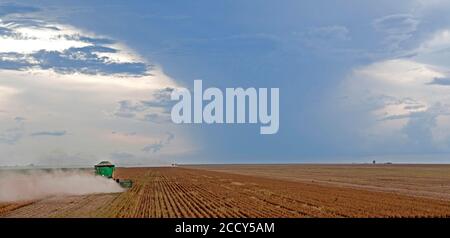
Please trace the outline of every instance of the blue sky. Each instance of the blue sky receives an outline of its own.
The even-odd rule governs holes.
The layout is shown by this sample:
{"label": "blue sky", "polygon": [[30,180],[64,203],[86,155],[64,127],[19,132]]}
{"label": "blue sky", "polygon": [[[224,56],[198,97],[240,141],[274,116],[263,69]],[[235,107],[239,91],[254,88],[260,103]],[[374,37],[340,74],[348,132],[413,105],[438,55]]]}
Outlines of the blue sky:
{"label": "blue sky", "polygon": [[[365,162],[375,158],[382,161],[407,162],[449,162],[446,156],[450,151],[449,61],[450,57],[450,1],[415,1],[167,1],[30,1],[0,2],[0,150],[5,157],[1,164],[88,164],[105,158],[121,164],[218,163],[346,162]],[[259,125],[174,125],[167,119],[167,87],[192,87],[194,79],[202,79],[205,87],[280,87],[280,131],[274,135],[259,135]]]}

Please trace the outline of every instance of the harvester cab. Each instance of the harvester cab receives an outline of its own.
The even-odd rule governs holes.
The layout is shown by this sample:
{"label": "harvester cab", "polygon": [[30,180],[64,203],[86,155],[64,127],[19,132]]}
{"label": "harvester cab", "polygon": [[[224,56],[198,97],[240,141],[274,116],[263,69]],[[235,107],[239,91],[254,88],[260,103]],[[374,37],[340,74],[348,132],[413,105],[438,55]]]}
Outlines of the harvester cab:
{"label": "harvester cab", "polygon": [[131,179],[127,179],[119,178],[115,176],[115,165],[111,163],[108,161],[103,161],[96,165],[95,166],[95,173],[96,175],[105,177],[110,179],[114,179],[117,183],[119,183],[121,187],[126,188],[131,188],[133,184]]}

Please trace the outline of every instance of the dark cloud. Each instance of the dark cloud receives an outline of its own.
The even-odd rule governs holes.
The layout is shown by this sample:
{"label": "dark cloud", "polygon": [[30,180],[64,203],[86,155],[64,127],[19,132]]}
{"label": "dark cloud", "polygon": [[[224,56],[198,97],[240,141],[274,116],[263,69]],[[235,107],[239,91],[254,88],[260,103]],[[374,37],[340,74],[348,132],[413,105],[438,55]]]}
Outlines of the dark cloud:
{"label": "dark cloud", "polygon": [[17,70],[22,70],[28,68],[32,66],[29,61],[25,56],[25,55],[17,53],[0,53],[0,69]]}
{"label": "dark cloud", "polygon": [[113,40],[105,38],[95,38],[91,37],[83,36],[79,34],[75,34],[73,35],[66,35],[60,36],[68,40],[75,40],[93,44],[94,45],[109,45],[117,42]]}
{"label": "dark cloud", "polygon": [[6,130],[2,132],[0,132],[0,143],[6,144],[10,144],[10,145],[14,144],[18,141],[23,137],[23,128],[19,127],[15,127]]}
{"label": "dark cloud", "polygon": [[51,69],[62,74],[80,73],[89,74],[101,74],[105,75],[116,74],[123,74],[133,76],[140,76],[149,75],[148,71],[150,67],[149,65],[142,63],[130,63],[126,62],[122,63],[116,62],[110,62],[109,57],[100,57],[95,53],[117,53],[116,49],[100,46],[86,46],[88,47],[74,48],[70,48],[62,52],[56,51],[50,51],[42,50],[30,55],[36,63],[29,64],[34,67],[39,67],[43,69]]}
{"label": "dark cloud", "polygon": [[17,116],[19,117],[15,117],[14,120],[17,122],[22,122],[26,120],[24,117],[23,117]]}
{"label": "dark cloud", "polygon": [[41,132],[36,132],[31,134],[31,136],[35,137],[38,136],[63,136],[67,134],[67,132],[65,131],[39,131]]}
{"label": "dark cloud", "polygon": [[386,100],[384,104],[381,106],[396,105],[402,105],[404,104],[403,108],[409,112],[403,114],[393,115],[386,116],[378,120],[380,121],[395,120],[401,119],[410,118],[421,116],[420,115],[424,112],[422,111],[417,111],[417,110],[426,108],[426,106],[413,99],[409,98],[393,98]]}
{"label": "dark cloud", "polygon": [[376,19],[373,23],[374,28],[379,31],[389,34],[398,35],[408,34],[416,31],[418,24],[421,22],[408,14],[395,14],[386,16]]}
{"label": "dark cloud", "polygon": [[148,113],[150,114],[145,114],[143,120],[146,121],[152,122],[157,124],[166,123],[170,122],[170,118],[168,114],[164,113]]}
{"label": "dark cloud", "polygon": [[138,134],[135,132],[121,132],[113,131],[110,133],[115,134],[119,134],[125,136],[134,136]]}
{"label": "dark cloud", "polygon": [[0,35],[9,35],[13,32],[9,29],[4,27],[0,27]]}
{"label": "dark cloud", "polygon": [[115,112],[114,114],[116,117],[127,118],[133,118],[137,115],[135,113],[129,112],[117,111],[119,112]]}
{"label": "dark cloud", "polygon": [[170,96],[174,89],[170,87],[159,90],[153,94],[153,100],[145,101],[141,101],[142,104],[146,107],[155,107],[162,108],[166,109],[166,111],[173,106],[174,102],[174,101],[171,100]]}
{"label": "dark cloud", "polygon": [[389,47],[389,49],[395,51],[400,50],[403,43],[411,38],[416,31],[420,21],[412,16],[408,14],[393,14],[395,15],[390,15],[379,18],[373,21],[373,27],[379,32],[385,34],[383,44]]}
{"label": "dark cloud", "polygon": [[[408,140],[408,145],[411,146],[410,151],[430,152],[435,152],[439,149],[434,142],[433,131],[437,125],[437,120],[439,116],[449,116],[450,112],[447,105],[439,103],[437,103],[427,108],[429,109],[423,111],[410,113],[407,124],[401,130],[403,134],[405,134]],[[449,142],[446,142],[449,146]]]}
{"label": "dark cloud", "polygon": [[[385,107],[391,105],[405,105],[404,108],[408,110],[414,109],[416,107],[426,107],[423,105],[418,101],[412,98],[408,97],[402,97],[400,98],[387,95],[371,95],[364,99],[364,104],[367,108],[368,111],[377,110]],[[395,117],[397,116],[392,116]]]}
{"label": "dark cloud", "polygon": [[384,117],[378,121],[382,121],[395,120],[409,118],[415,117],[418,114],[412,113],[407,113],[409,114],[393,115],[392,115]]}
{"label": "dark cloud", "polygon": [[119,107],[115,113],[114,114],[115,116],[125,118],[133,118],[135,117],[137,112],[141,112],[145,110],[145,109],[142,105],[136,104],[129,100],[123,100],[118,102],[119,106]]}
{"label": "dark cloud", "polygon": [[3,131],[0,131],[0,144],[7,144],[11,145],[15,144],[24,137],[24,124],[25,118],[20,117],[16,117],[15,119],[14,117],[15,126],[14,126]]}
{"label": "dark cloud", "polygon": [[71,48],[62,52],[56,51],[50,51],[42,50],[32,54],[8,53],[0,53],[0,69],[5,69],[24,70],[32,68],[50,69],[62,74],[66,74],[81,73],[95,75],[95,74],[104,75],[113,75],[115,74],[133,76],[141,76],[150,75],[149,71],[151,67],[145,63],[111,62],[108,57],[99,57],[96,53],[117,53],[116,49],[100,46],[87,46],[89,47],[75,48]]}
{"label": "dark cloud", "polygon": [[408,105],[404,107],[404,109],[409,110],[415,110],[425,108],[425,106],[423,105]]}
{"label": "dark cloud", "polygon": [[439,114],[433,113],[429,111],[427,112],[416,113],[414,117],[410,117],[410,118],[406,126],[402,130],[403,133],[406,134],[410,142],[413,146],[417,146],[423,150],[431,149],[434,148],[433,141],[432,129],[436,126],[436,119]]}
{"label": "dark cloud", "polygon": [[173,133],[167,132],[167,134],[166,143],[170,143],[174,138],[175,140],[175,135]]}
{"label": "dark cloud", "polygon": [[[152,100],[144,100],[137,102],[133,102],[129,100],[123,100],[118,102],[119,106],[117,110],[114,114],[115,116],[125,118],[133,118],[156,123],[164,123],[170,121],[170,111],[175,102],[170,99],[170,95],[174,89],[169,87],[157,91],[153,94]],[[146,113],[138,118],[138,113],[142,113],[152,109],[160,109],[158,110],[154,110],[150,113]],[[161,112],[153,112],[155,111],[163,111]]]}
{"label": "dark cloud", "polygon": [[147,145],[143,148],[143,151],[148,152],[156,153],[160,151],[163,147],[164,146],[161,141],[159,142]]}
{"label": "dark cloud", "polygon": [[[38,29],[46,29],[58,31],[62,30],[58,27],[54,25],[48,23],[44,21],[33,18],[30,18],[21,16],[20,18],[6,19],[1,22],[5,25],[12,25],[16,27],[30,27]],[[7,28],[13,32],[18,37],[26,37],[22,34],[14,31],[14,28]],[[23,39],[27,39],[25,38],[20,38]]]}
{"label": "dark cloud", "polygon": [[432,85],[437,85],[446,86],[450,86],[450,78],[435,78],[430,82],[427,84]]}
{"label": "dark cloud", "polygon": [[170,144],[171,142],[175,137],[175,136],[173,133],[167,132],[165,138],[159,141],[145,146],[142,150],[146,152],[150,152],[155,153],[159,152],[163,147]]}

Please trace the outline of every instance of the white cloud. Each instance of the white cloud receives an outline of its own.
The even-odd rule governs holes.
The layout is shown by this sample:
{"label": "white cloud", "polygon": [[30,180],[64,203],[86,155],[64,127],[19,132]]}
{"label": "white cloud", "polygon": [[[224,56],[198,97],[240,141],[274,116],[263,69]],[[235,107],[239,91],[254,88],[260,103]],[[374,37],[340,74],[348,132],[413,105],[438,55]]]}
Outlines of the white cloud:
{"label": "white cloud", "polygon": [[23,70],[38,69],[50,69],[56,72],[68,74],[78,73],[98,75],[148,76],[152,66],[145,60],[128,47],[107,37],[95,35],[68,25],[47,22],[30,18],[14,17],[8,17],[7,20],[0,20],[0,69],[19,69]]}
{"label": "white cloud", "polygon": [[371,78],[375,81],[381,81],[384,83],[390,84],[394,86],[399,85],[406,87],[415,86],[422,86],[427,83],[431,82],[433,78],[439,77],[443,77],[446,75],[444,73],[439,71],[430,65],[420,63],[407,59],[396,59],[392,60],[388,60],[374,63],[365,67],[360,68],[355,70],[354,75],[367,78]]}
{"label": "white cloud", "polygon": [[14,88],[2,86],[0,86],[0,98],[1,96],[3,100],[0,101],[0,102],[4,100],[9,96],[10,96],[14,95],[18,93],[18,90]]}
{"label": "white cloud", "polygon": [[340,92],[348,98],[350,102],[345,102],[345,107],[359,108],[359,112],[363,112],[366,116],[366,126],[357,133],[364,134],[363,138],[367,138],[373,146],[380,145],[384,140],[395,144],[397,148],[413,150],[432,151],[450,150],[450,132],[446,128],[450,127],[448,117],[450,113],[450,88],[447,81],[450,71],[449,61],[442,61],[441,55],[447,53],[442,50],[450,46],[450,35],[447,30],[442,30],[420,43],[417,48],[413,50],[415,56],[407,58],[389,59],[383,60],[355,69],[352,74],[342,85]]}
{"label": "white cloud", "polygon": [[[138,120],[114,116],[119,101],[130,101],[154,105],[146,108],[146,114],[163,113],[162,107],[154,107],[162,103],[161,99],[154,96],[168,88],[178,87],[177,83],[163,72],[161,67],[149,63],[126,45],[106,37],[89,33],[71,26],[38,20],[20,19],[16,16],[0,23],[0,151],[2,155],[0,164],[43,164],[60,165],[93,164],[99,160],[112,158],[118,163],[127,164],[127,158],[111,157],[112,154],[125,153],[133,155],[133,163],[150,164],[158,160],[158,165],[168,157],[194,152],[197,146],[189,139],[188,133],[166,121],[162,121],[156,125],[146,120]],[[177,140],[165,145],[168,148],[149,158],[142,149],[150,143],[166,138],[168,131],[177,135]],[[117,134],[112,134],[113,131],[136,131],[125,138]],[[27,120],[18,122],[13,119],[19,116]]]}
{"label": "white cloud", "polygon": [[434,34],[428,39],[421,44],[417,50],[417,52],[421,54],[437,52],[437,51],[448,50],[450,47],[450,30],[446,29],[444,29],[439,31]]}
{"label": "white cloud", "polygon": [[61,36],[76,34],[76,31],[69,28],[70,27],[54,24],[50,25],[39,21],[39,26],[31,26],[15,23],[14,21],[6,22],[0,20],[0,27],[11,31],[9,34],[0,36],[0,52],[10,52],[23,53],[23,54],[36,52],[40,50],[55,51],[62,51],[74,47],[83,47],[91,45],[91,44],[77,40],[64,38]]}

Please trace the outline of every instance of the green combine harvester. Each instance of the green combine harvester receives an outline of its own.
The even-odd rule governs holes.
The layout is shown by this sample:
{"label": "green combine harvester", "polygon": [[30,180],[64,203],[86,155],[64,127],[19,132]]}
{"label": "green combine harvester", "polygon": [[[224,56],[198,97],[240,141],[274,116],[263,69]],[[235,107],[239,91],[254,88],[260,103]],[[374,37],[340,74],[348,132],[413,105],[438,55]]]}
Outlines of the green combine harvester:
{"label": "green combine harvester", "polygon": [[110,179],[114,179],[117,183],[119,183],[121,187],[127,188],[131,188],[133,184],[132,181],[133,180],[128,179],[114,178],[115,167],[116,166],[108,161],[103,161],[96,165],[95,166],[95,173],[96,175],[105,177]]}
{"label": "green combine harvester", "polygon": [[103,161],[96,165],[95,164],[95,169],[96,175],[102,176],[108,178],[113,178],[113,176],[115,169],[115,165],[114,165],[107,161]]}

